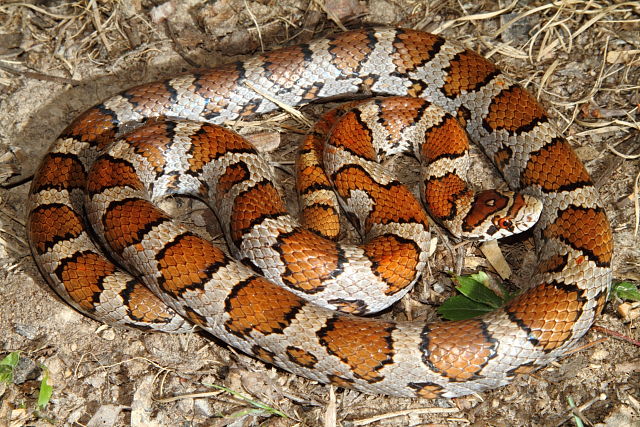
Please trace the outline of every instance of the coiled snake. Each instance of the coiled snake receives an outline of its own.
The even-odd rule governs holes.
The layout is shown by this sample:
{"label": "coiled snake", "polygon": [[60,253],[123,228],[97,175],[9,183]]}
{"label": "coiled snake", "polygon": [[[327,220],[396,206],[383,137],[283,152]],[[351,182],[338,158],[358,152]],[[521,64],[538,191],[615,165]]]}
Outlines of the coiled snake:
{"label": "coiled snake", "polygon": [[[28,206],[28,234],[34,258],[51,287],[72,306],[90,316],[112,324],[179,332],[197,324],[230,344],[269,363],[318,381],[368,392],[404,396],[455,397],[506,384],[515,374],[530,371],[562,356],[586,333],[605,303],[611,279],[612,236],[610,226],[588,172],[534,98],[479,55],[434,35],[412,30],[371,29],[346,32],[308,44],[281,49],[243,61],[129,89],[86,111],[65,129],[45,157],[33,181]],[[459,144],[445,153],[441,141],[465,139],[465,132],[451,124],[454,115],[495,164],[511,187],[538,198],[544,205],[534,232],[539,261],[529,290],[495,313],[466,321],[431,323],[385,321],[333,312],[329,308],[358,314],[375,312],[402,296],[414,284],[426,262],[426,217],[410,194],[373,161],[382,155],[411,149],[434,165],[422,175],[426,200],[433,195],[432,213],[467,230],[487,220],[490,233],[513,225],[509,216],[527,202],[520,194],[510,198],[473,196],[451,171],[462,170],[466,148]],[[314,232],[301,228],[286,212],[270,167],[246,141],[214,124],[273,111],[277,106],[257,93],[269,93],[293,107],[324,98],[360,93],[417,97],[371,101],[361,111],[391,104],[410,113],[393,126],[384,109],[370,122],[359,109],[343,114],[337,132],[356,132],[358,142],[380,132],[402,134],[422,117],[431,116],[430,128],[417,131],[434,143],[414,147],[390,142],[385,148],[357,142],[348,146],[333,138],[323,147],[312,134],[303,147],[298,168],[306,221]],[[216,210],[231,251],[241,262],[179,225],[148,201],[177,192],[207,197]],[[365,213],[352,215],[367,244],[356,246],[341,245],[329,240],[339,234],[335,217],[338,207]],[[484,200],[484,207],[504,209],[506,218],[473,209],[460,217],[463,198]],[[148,122],[112,144],[130,122]],[[95,244],[85,222],[85,212],[102,241]],[[336,185],[341,201],[325,191],[328,184]],[[124,265],[134,276],[113,265],[111,258]],[[98,248],[111,247],[109,260]],[[334,167],[330,172],[317,172],[319,166]],[[446,186],[456,197],[440,191]]]}

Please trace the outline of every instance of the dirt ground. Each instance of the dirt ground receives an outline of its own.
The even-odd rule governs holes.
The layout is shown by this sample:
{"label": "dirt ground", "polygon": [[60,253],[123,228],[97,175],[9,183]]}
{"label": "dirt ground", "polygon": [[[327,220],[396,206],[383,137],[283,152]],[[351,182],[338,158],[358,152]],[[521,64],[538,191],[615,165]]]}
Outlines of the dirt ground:
{"label": "dirt ground", "polygon": [[[640,348],[602,331],[592,330],[583,341],[586,347],[533,375],[519,377],[508,386],[479,395],[455,399],[403,399],[368,395],[318,384],[265,365],[203,334],[164,335],[108,328],[71,310],[47,288],[31,257],[25,235],[24,202],[34,170],[51,142],[75,116],[98,101],[127,87],[200,66],[209,67],[283,45],[295,44],[346,28],[375,24],[409,27],[440,33],[489,57],[538,96],[575,147],[597,183],[615,233],[614,281],[640,281],[640,239],[637,234],[640,164],[640,2],[634,1],[482,2],[399,0],[290,0],[148,1],[144,0],[76,1],[37,0],[28,2],[0,2],[0,266],[0,359],[17,350],[23,356],[12,383],[0,383],[0,425],[155,426],[238,426],[489,425],[493,426],[532,425],[555,426],[575,424],[570,402],[574,403],[585,425],[640,425]],[[423,317],[451,294],[452,284],[441,272],[451,257],[440,240],[431,268],[414,292],[386,317]],[[260,132],[273,142],[268,154],[282,169],[284,186],[292,190],[291,166],[300,135],[284,136],[278,145],[279,131],[299,125],[287,118],[243,125],[242,132]],[[621,301],[613,299],[596,325],[636,340],[640,338],[637,319],[629,321],[618,312]],[[501,246],[517,277],[526,276],[531,263],[531,241]],[[212,217],[197,204],[179,199],[172,208],[187,213],[196,227]],[[464,245],[464,272],[488,265],[475,245]],[[42,410],[36,407],[41,378],[46,373],[54,390],[50,402]],[[304,109],[312,119],[326,106]],[[213,384],[226,387],[245,398],[214,388]]]}

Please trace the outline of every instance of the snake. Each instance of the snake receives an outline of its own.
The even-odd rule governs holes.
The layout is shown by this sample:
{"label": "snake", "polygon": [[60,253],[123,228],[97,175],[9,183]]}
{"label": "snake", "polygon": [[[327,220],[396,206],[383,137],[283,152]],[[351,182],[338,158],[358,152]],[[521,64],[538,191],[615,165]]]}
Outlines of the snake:
{"label": "snake", "polygon": [[[462,396],[506,385],[517,375],[531,372],[571,352],[604,308],[611,282],[612,230],[596,188],[582,162],[535,98],[482,56],[438,35],[410,29],[371,28],[342,32],[301,45],[286,47],[210,69],[203,69],[128,89],[85,111],[67,126],[45,155],[32,181],[27,204],[27,235],[35,261],[48,284],[66,303],[90,317],[109,324],[163,332],[185,332],[199,326],[234,347],[265,362],[316,381],[367,393],[429,398]],[[430,165],[420,168],[420,193],[431,215],[463,232],[482,226],[484,235],[513,231],[520,207],[540,203],[535,214],[526,213],[536,245],[537,261],[526,290],[499,309],[479,317],[458,321],[390,321],[369,316],[401,298],[416,283],[428,263],[429,222],[418,200],[388,172],[387,156],[405,152]],[[319,101],[364,95],[374,99],[327,113],[301,146],[297,167],[303,224],[288,213],[272,166],[248,141],[218,125],[276,111],[281,103],[296,107]],[[176,193],[206,199],[221,224],[228,248],[220,248],[177,222],[153,203]],[[468,169],[467,136],[481,147],[515,193],[471,190],[458,175]],[[336,216],[345,210],[362,242],[353,245],[335,241],[345,232]],[[409,134],[419,135],[428,142],[412,143]],[[383,142],[370,142],[380,133]]]}

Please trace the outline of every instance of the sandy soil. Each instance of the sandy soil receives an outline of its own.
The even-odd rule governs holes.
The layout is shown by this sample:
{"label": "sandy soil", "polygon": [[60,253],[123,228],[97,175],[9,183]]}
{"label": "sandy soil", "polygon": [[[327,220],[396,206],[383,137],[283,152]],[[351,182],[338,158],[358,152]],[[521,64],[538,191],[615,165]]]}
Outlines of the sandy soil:
{"label": "sandy soil", "polygon": [[[278,46],[302,42],[336,30],[339,24],[353,29],[371,23],[436,31],[488,56],[538,96],[575,146],[597,183],[615,232],[614,281],[639,281],[640,245],[634,230],[638,223],[639,136],[640,74],[640,2],[573,1],[556,4],[519,2],[503,9],[493,2],[372,0],[367,2],[343,0],[309,1],[232,0],[172,2],[124,0],[69,3],[58,1],[0,4],[0,263],[0,358],[15,350],[23,355],[13,383],[0,383],[0,425],[132,425],[157,426],[344,425],[574,425],[569,401],[574,402],[587,425],[638,425],[640,418],[640,349],[600,331],[591,331],[584,340],[585,348],[534,375],[518,377],[511,385],[480,395],[450,400],[402,399],[365,395],[321,385],[262,364],[202,334],[174,336],[108,328],[80,315],[55,297],[37,271],[24,236],[24,202],[32,173],[51,142],[72,118],[101,99],[134,84],[150,81],[198,66],[212,66]],[[451,294],[452,285],[441,272],[451,257],[440,242],[431,270],[409,298],[387,316],[422,316]],[[612,300],[596,325],[639,340],[638,320],[627,322],[617,313],[620,301]],[[299,135],[287,136],[268,155],[289,173]],[[521,258],[532,249],[530,241],[502,247],[518,278],[527,274]],[[178,201],[174,208],[200,226],[212,217],[191,201]],[[45,408],[38,411],[36,401],[43,372],[48,372],[54,395]],[[289,119],[241,129],[245,132],[265,132],[271,137],[284,127],[299,126]],[[467,267],[488,265],[474,245],[465,245],[463,259]],[[245,396],[245,401],[209,385],[218,384]],[[292,190],[291,174],[283,173],[283,182]],[[304,111],[313,117],[324,107],[313,107]]]}

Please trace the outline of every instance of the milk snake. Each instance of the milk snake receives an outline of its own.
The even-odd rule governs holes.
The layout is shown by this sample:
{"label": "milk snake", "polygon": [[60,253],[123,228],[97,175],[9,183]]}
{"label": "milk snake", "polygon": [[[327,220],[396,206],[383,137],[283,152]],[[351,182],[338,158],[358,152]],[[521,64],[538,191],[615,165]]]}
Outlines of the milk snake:
{"label": "milk snake", "polygon": [[[302,45],[276,50],[247,60],[129,89],[84,112],[65,129],[46,155],[32,183],[28,205],[28,235],[35,260],[50,285],[66,302],[89,316],[111,324],[179,332],[197,324],[240,350],[287,370],[318,381],[368,392],[402,396],[455,397],[503,385],[517,374],[534,370],[565,354],[585,334],[605,304],[611,279],[612,233],[605,212],[586,169],[535,99],[482,57],[436,35],[405,29],[371,29],[351,31]],[[537,197],[544,205],[534,232],[539,260],[528,290],[499,311],[467,321],[431,323],[385,321],[337,313],[319,305],[356,313],[372,313],[403,295],[416,280],[427,258],[416,236],[427,229],[426,217],[380,166],[363,166],[378,150],[359,145],[318,150],[312,135],[303,146],[299,168],[301,192],[317,199],[301,203],[323,218],[315,232],[297,228],[284,211],[277,184],[269,179],[271,168],[245,140],[214,125],[275,110],[277,106],[258,93],[267,93],[294,107],[317,100],[359,93],[425,98],[407,102],[415,110],[437,105],[459,120],[473,140],[479,143],[512,188]],[[171,220],[146,200],[182,191],[212,199],[232,253],[241,258],[241,263]],[[323,196],[326,180],[344,183],[346,202],[369,209],[355,224],[366,234],[370,246],[343,246],[324,238],[338,234],[334,219],[337,203],[333,196]],[[331,173],[317,173],[318,164],[340,162],[354,157],[357,165],[341,164]],[[456,162],[461,152],[435,153],[433,161]],[[446,195],[439,205],[445,217],[455,209],[455,200]],[[122,263],[154,292],[114,265],[110,259]],[[98,245],[86,224],[85,212],[102,238]],[[437,119],[435,129],[449,128],[449,115]],[[112,144],[133,123],[147,123]],[[377,200],[370,192],[375,187],[391,192]],[[108,260],[101,253],[105,242],[113,249]],[[371,288],[376,295],[370,301],[362,289]],[[452,186],[462,197],[467,190],[456,183]],[[326,295],[324,291],[342,286],[337,295]],[[372,279],[361,287],[360,274]],[[422,179],[448,180],[427,174]]]}

